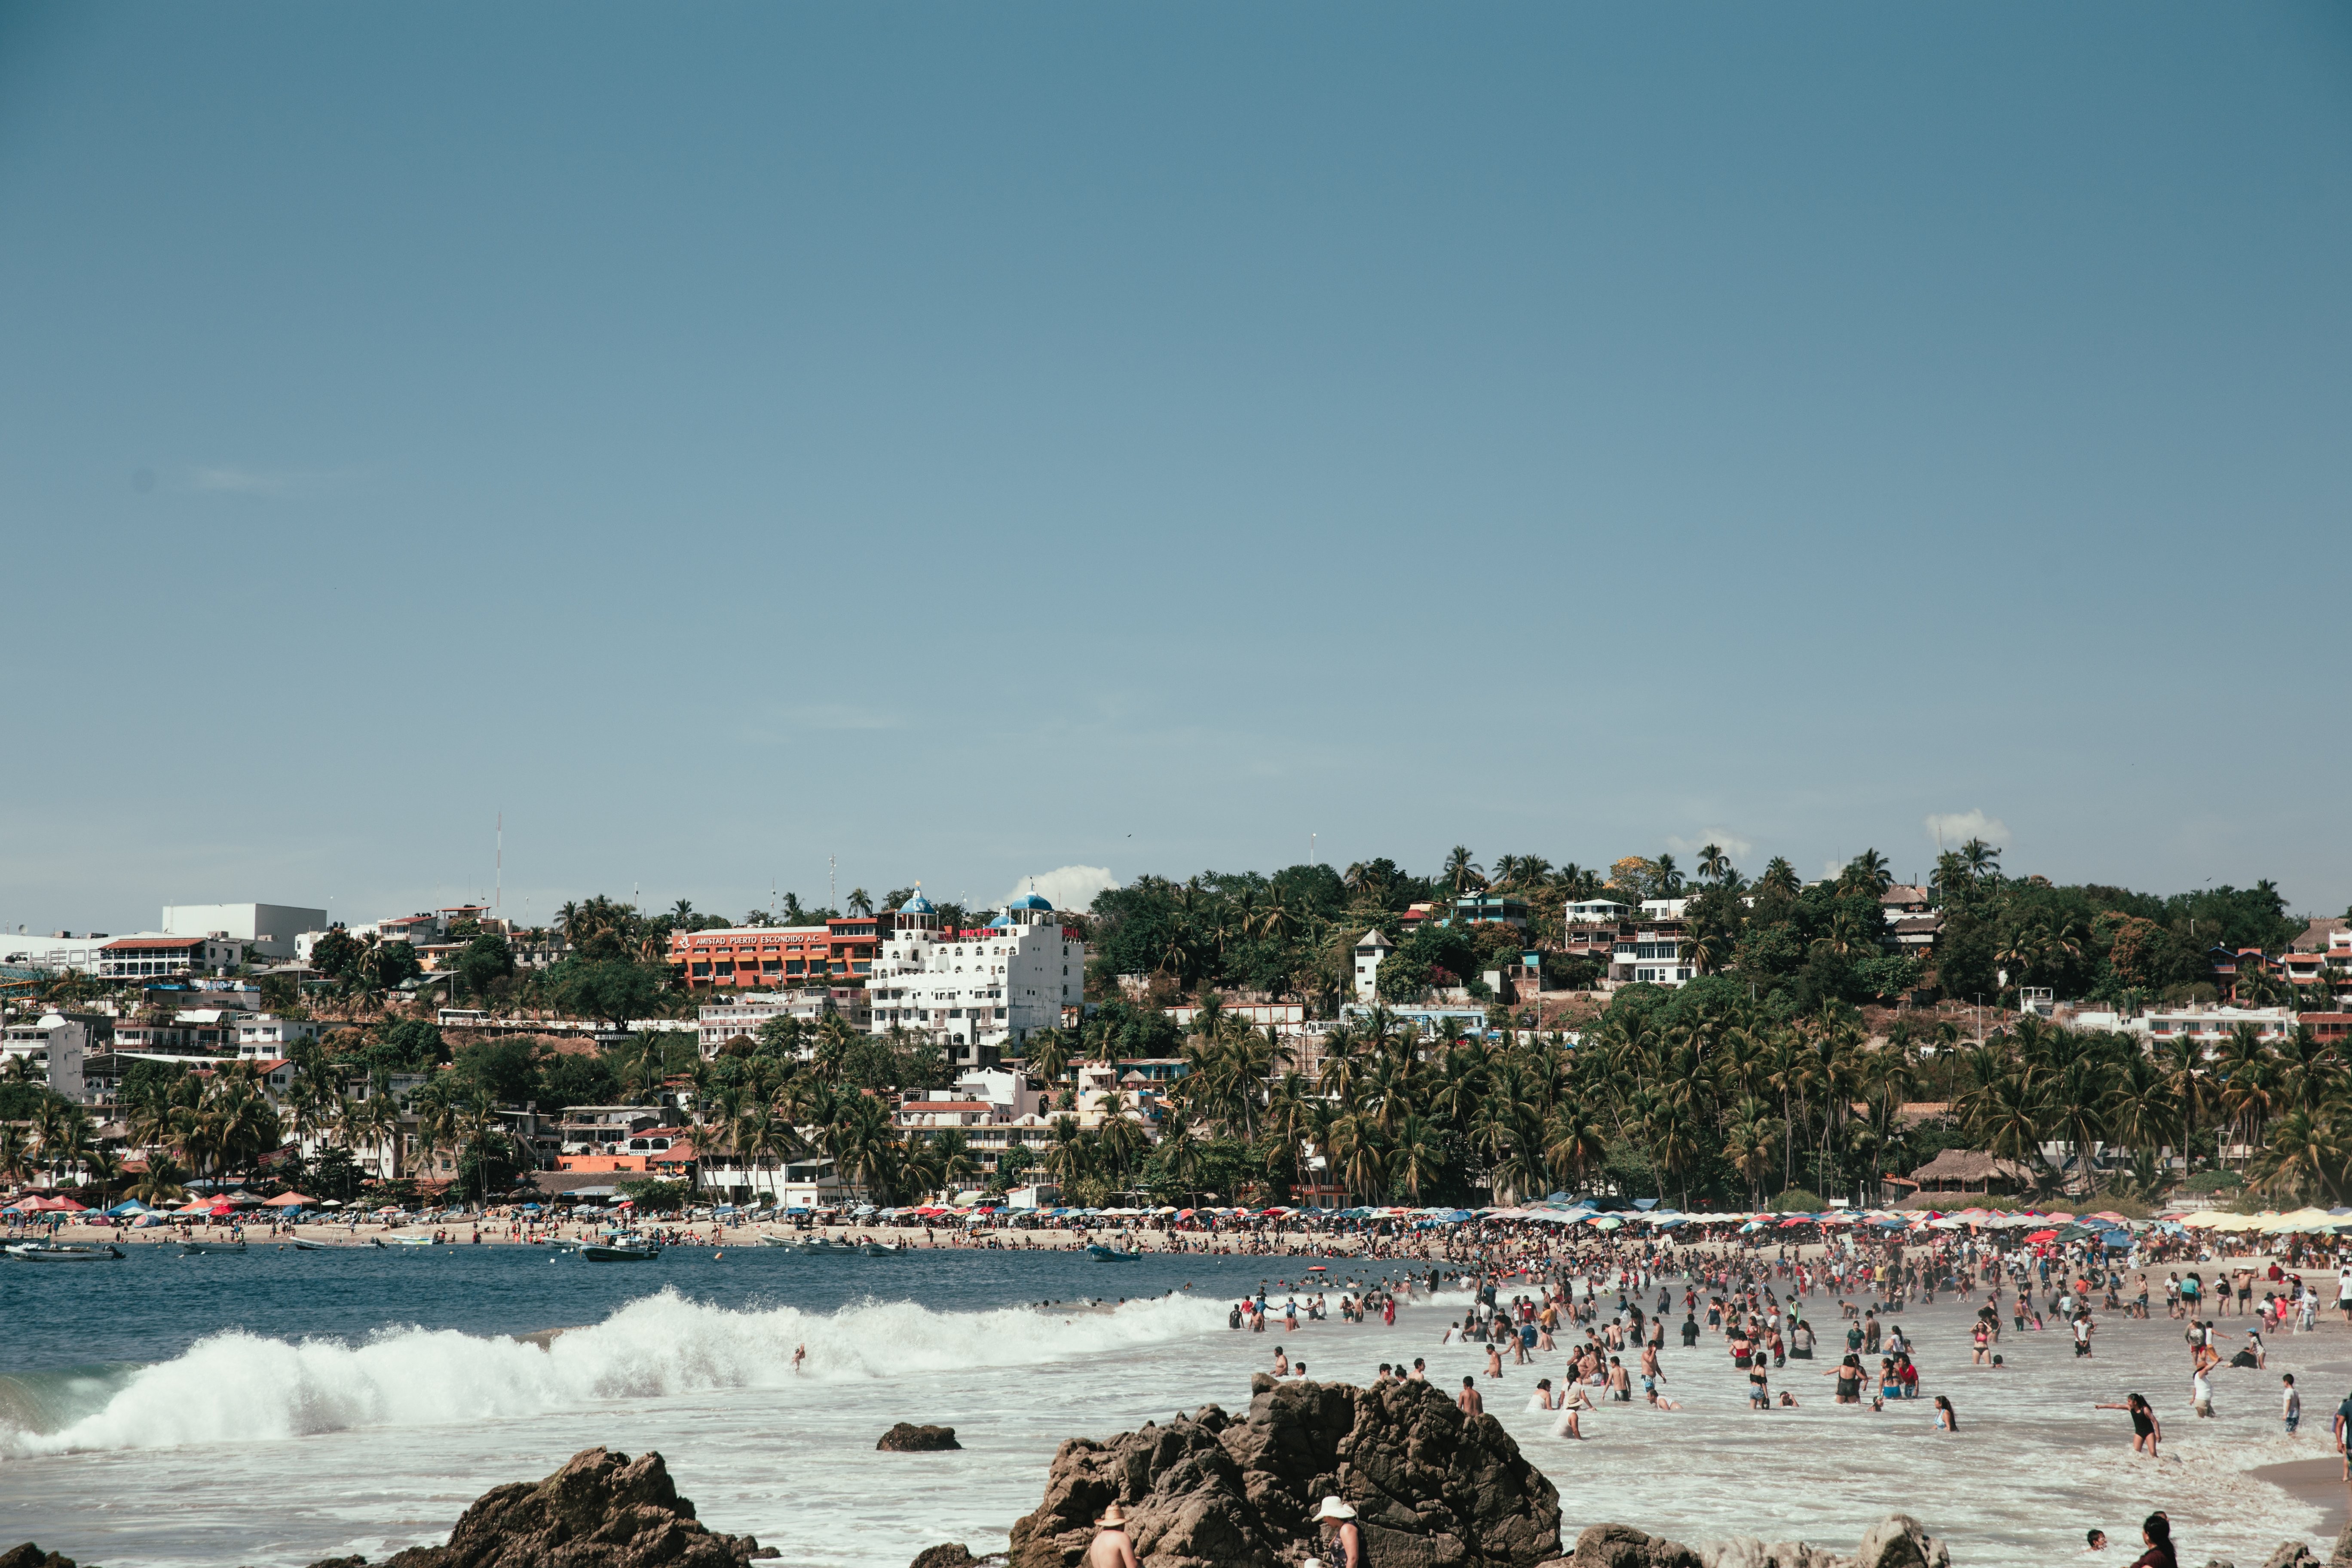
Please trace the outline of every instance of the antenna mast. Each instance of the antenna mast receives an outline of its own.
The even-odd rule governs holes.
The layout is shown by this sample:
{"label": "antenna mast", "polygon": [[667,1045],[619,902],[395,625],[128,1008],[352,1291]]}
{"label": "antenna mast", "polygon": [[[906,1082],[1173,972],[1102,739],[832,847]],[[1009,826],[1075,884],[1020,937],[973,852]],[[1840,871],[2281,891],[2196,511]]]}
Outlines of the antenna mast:
{"label": "antenna mast", "polygon": [[503,848],[502,808],[497,815],[497,844],[494,889],[494,919],[502,915],[502,868]]}

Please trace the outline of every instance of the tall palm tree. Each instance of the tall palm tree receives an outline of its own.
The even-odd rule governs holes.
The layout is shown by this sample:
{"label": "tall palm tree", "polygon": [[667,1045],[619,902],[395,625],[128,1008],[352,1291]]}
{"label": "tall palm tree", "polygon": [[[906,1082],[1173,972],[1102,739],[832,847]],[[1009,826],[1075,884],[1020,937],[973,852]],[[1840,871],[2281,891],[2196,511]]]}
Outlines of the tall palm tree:
{"label": "tall palm tree", "polygon": [[1469,849],[1458,844],[1447,854],[1444,868],[1444,877],[1457,896],[1485,888],[1486,884],[1484,869],[1475,863]]}

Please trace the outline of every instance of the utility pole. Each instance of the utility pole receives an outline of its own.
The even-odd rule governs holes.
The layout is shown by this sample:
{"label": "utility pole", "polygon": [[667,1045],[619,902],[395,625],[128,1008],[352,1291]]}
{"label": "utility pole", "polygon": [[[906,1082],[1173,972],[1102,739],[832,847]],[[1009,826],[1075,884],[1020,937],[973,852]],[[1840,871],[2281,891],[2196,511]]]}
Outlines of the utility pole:
{"label": "utility pole", "polygon": [[496,826],[496,857],[494,877],[494,920],[502,916],[502,879],[503,828],[502,809],[498,812]]}
{"label": "utility pole", "polygon": [[829,853],[828,859],[828,907],[838,910],[836,867],[836,858]]}

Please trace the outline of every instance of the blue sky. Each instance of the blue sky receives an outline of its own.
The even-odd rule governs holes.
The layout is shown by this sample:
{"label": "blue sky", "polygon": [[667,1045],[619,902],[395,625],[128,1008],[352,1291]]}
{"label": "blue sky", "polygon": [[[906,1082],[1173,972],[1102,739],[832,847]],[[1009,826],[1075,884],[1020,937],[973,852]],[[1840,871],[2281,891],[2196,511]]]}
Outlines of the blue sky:
{"label": "blue sky", "polygon": [[1428,869],[1453,843],[1588,863],[1719,837],[1751,873],[1779,853],[1810,874],[1874,845],[1906,876],[1931,863],[1931,817],[1981,814],[2018,868],[2167,890],[2273,876],[2298,909],[2336,913],[2352,899],[2342,691],[2352,377],[2352,11],[2337,6],[848,5],[12,5],[0,12],[0,470],[9,766],[0,772],[0,921],[124,930],[168,902],[271,899],[364,920],[487,889],[501,808],[513,913],[602,890],[737,912],[783,889],[926,887],[980,900],[1061,866],[1175,873],[1383,855]]}

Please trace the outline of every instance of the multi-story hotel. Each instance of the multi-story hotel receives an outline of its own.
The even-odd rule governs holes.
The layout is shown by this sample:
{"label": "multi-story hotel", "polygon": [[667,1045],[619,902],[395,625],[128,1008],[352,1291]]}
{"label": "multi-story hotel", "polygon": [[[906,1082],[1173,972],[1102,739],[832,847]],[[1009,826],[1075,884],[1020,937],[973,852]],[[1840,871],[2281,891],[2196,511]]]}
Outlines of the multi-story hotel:
{"label": "multi-story hotel", "polygon": [[929,1033],[945,1044],[949,1062],[960,1068],[981,1064],[982,1048],[1024,1040],[1033,1030],[1061,1026],[1065,1008],[1082,1006],[1087,947],[1061,925],[1050,902],[1034,892],[1014,900],[986,928],[943,931],[931,905],[919,892],[894,913],[894,923],[866,981],[872,1028],[877,1034],[897,1027]]}
{"label": "multi-story hotel", "polygon": [[892,931],[892,914],[835,919],[819,927],[742,927],[673,932],[668,961],[682,970],[688,988],[775,989],[858,983],[873,969],[878,944]]}

